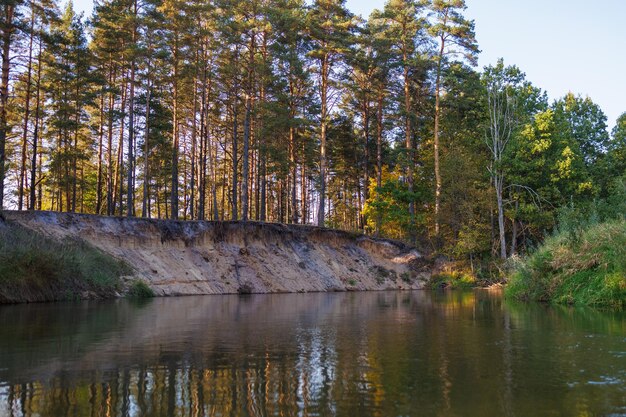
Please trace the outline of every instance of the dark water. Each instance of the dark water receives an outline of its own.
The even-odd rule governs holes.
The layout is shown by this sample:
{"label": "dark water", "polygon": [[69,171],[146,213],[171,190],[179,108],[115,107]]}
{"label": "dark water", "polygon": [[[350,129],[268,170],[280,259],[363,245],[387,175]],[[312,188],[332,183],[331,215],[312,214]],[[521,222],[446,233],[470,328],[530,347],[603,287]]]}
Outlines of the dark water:
{"label": "dark water", "polygon": [[141,304],[125,301],[47,304],[0,307],[0,416],[460,416],[626,416],[626,314],[506,303],[496,294],[481,291],[465,293],[395,292],[188,297],[155,299]]}

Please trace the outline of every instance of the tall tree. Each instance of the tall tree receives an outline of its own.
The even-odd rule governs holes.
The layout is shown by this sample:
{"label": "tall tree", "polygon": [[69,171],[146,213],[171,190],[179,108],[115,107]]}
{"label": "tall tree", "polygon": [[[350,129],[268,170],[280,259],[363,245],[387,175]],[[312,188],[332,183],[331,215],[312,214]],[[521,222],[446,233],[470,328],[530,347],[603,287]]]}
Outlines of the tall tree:
{"label": "tall tree", "polygon": [[[272,76],[273,95],[277,101],[271,107],[272,113],[282,115],[280,122],[288,131],[288,140],[290,183],[289,204],[290,222],[297,223],[303,220],[304,211],[298,208],[298,164],[303,166],[306,162],[298,158],[300,146],[298,142],[302,137],[302,132],[309,122],[304,118],[311,101],[311,81],[306,70],[306,54],[310,46],[309,40],[299,33],[305,13],[304,3],[300,0],[284,0],[270,11],[270,17],[274,31],[275,41],[272,45],[272,52],[275,61]],[[304,185],[305,179],[302,175],[300,179],[301,189],[300,196],[304,204]],[[283,112],[277,112],[279,106],[286,106]],[[267,164],[264,152],[262,166]],[[280,120],[274,117],[274,121]]]}
{"label": "tall tree", "polygon": [[446,69],[447,57],[452,56],[460,56],[475,65],[478,49],[474,33],[474,22],[466,19],[462,14],[466,7],[464,0],[433,0],[430,6],[432,14],[432,24],[430,28],[431,34],[435,37],[438,44],[438,51],[435,57],[436,70],[435,93],[434,136],[433,146],[434,156],[435,186],[435,235],[439,236],[440,228],[439,211],[440,213],[442,179],[440,169],[440,132],[442,77]]}
{"label": "tall tree", "polygon": [[164,25],[167,30],[165,35],[168,52],[169,81],[171,89],[172,137],[170,205],[170,217],[177,220],[179,216],[179,186],[180,178],[179,161],[182,117],[183,118],[182,110],[183,88],[188,79],[188,71],[190,51],[189,45],[189,31],[192,27],[191,16],[186,12],[189,4],[180,0],[164,0],[159,9],[164,17]]}
{"label": "tall tree", "polygon": [[331,114],[339,96],[338,85],[340,81],[343,56],[347,53],[351,34],[354,26],[352,16],[345,6],[345,0],[315,0],[307,17],[307,28],[312,41],[312,49],[309,55],[315,62],[316,86],[320,104],[319,125],[320,145],[319,174],[319,202],[317,214],[317,226],[323,226],[325,221],[327,168],[327,130]]}
{"label": "tall tree", "polygon": [[[412,79],[415,68],[419,66],[426,48],[426,35],[427,23],[422,14],[424,10],[425,4],[414,0],[391,0],[386,4],[383,13],[374,12],[372,16],[374,23],[379,25],[384,43],[389,46],[391,65],[400,72],[399,77],[402,81],[401,94],[402,100],[399,104],[400,116],[403,121],[404,145],[405,149],[404,162],[409,194],[414,192],[414,184],[415,146],[414,142],[415,116],[413,112]],[[408,207],[409,215],[411,222],[415,222],[415,201],[409,197]]]}
{"label": "tall tree", "polygon": [[495,67],[485,67],[483,78],[486,88],[489,119],[489,125],[486,137],[486,143],[491,153],[492,159],[489,169],[493,182],[497,205],[500,252],[501,259],[506,259],[507,253],[503,196],[504,191],[505,171],[503,164],[507,147],[519,122],[516,105],[517,98],[515,89],[520,87],[525,75],[516,67],[505,67],[501,58]]}
{"label": "tall tree", "polygon": [[4,200],[5,164],[6,141],[9,130],[9,126],[7,118],[7,108],[9,100],[9,85],[11,65],[11,49],[13,41],[17,31],[18,8],[21,4],[21,0],[6,0],[0,7],[0,49],[1,57],[0,90],[0,210],[4,207]]}

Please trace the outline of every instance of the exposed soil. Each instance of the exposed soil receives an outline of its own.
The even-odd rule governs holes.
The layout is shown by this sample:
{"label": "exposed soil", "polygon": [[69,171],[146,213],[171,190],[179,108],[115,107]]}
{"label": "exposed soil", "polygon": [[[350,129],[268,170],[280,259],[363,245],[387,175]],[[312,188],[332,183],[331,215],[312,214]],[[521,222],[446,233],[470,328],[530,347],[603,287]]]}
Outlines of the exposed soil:
{"label": "exposed soil", "polygon": [[4,211],[6,219],[56,239],[81,238],[113,257],[123,260],[134,269],[134,276],[125,279],[143,279],[157,295],[173,295],[290,292],[403,289],[421,289],[430,277],[432,263],[421,252],[400,242],[318,227],[252,222],[218,222],[157,220],[49,212],[26,212]]}

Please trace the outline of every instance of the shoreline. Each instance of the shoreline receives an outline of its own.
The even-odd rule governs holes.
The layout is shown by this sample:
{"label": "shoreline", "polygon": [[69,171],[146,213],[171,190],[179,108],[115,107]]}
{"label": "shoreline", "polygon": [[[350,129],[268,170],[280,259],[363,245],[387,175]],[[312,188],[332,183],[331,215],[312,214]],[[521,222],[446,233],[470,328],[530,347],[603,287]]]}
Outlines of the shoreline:
{"label": "shoreline", "polygon": [[[61,299],[96,299],[122,297],[135,285],[145,285],[155,296],[222,294],[279,293],[422,289],[431,276],[434,265],[428,255],[401,242],[315,226],[249,222],[179,221],[90,215],[70,213],[4,211],[4,231],[14,228],[24,229],[22,240],[43,242],[52,247],[51,252],[67,251],[69,259],[85,257],[73,254],[75,249],[87,253],[86,257],[102,257],[106,265],[123,264],[117,273],[117,280],[108,291],[100,292],[89,287],[70,292],[68,298],[59,293],[46,297],[25,297],[13,301],[51,301]],[[104,272],[102,267],[86,265],[84,274]],[[22,274],[28,275],[28,268],[20,266]],[[8,281],[0,275],[0,283]]]}

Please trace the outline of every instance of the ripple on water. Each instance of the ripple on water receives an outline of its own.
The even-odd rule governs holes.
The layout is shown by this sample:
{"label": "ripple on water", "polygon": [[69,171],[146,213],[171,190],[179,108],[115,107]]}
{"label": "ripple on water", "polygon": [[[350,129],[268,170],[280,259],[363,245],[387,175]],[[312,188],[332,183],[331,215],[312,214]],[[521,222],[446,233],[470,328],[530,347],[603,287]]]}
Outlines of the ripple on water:
{"label": "ripple on water", "polygon": [[594,381],[588,381],[587,384],[590,385],[613,385],[622,384],[622,380],[620,378],[608,376],[602,376],[601,375],[600,380]]}

